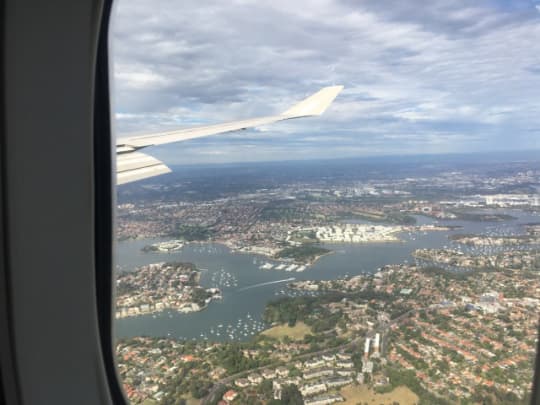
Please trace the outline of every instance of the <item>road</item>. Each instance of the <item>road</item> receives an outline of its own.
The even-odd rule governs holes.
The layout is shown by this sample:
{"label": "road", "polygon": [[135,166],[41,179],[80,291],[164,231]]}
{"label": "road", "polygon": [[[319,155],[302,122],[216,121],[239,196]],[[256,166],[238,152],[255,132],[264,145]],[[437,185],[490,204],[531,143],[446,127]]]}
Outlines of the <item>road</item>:
{"label": "road", "polygon": [[[385,323],[370,331],[365,336],[353,338],[355,339],[342,345],[300,355],[294,357],[288,362],[290,363],[308,358],[325,354],[330,352],[334,352],[346,349],[358,344],[366,338],[374,338],[375,334],[379,332],[382,340],[389,329],[393,326],[399,324],[414,314],[421,311],[434,309],[437,307],[432,305],[431,307],[416,309],[412,309],[404,313],[387,323]],[[276,362],[252,369],[240,372],[222,379],[216,382],[206,397],[201,401],[201,405],[208,405],[211,401],[216,399],[214,397],[220,388],[228,385],[237,379],[252,373],[260,371],[264,369],[278,367],[283,365],[283,362]]]}
{"label": "road", "polygon": [[[202,400],[201,405],[206,405],[211,402],[215,394],[221,387],[229,384],[233,381],[249,374],[269,368],[275,368],[283,365],[283,362],[275,362],[277,363],[272,363],[256,368],[240,372],[222,379],[215,383],[214,386],[206,397]],[[293,357],[289,362],[297,361],[325,354],[329,352],[333,352],[350,347],[356,344],[360,340],[364,338],[358,337],[347,343],[342,345],[313,352],[307,353]]]}

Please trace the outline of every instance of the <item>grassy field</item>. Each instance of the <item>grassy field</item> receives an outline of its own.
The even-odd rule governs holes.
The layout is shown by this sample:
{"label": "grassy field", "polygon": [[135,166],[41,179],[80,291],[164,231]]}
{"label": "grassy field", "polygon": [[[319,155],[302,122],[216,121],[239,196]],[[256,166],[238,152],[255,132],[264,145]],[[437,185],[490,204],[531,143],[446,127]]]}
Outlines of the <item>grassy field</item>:
{"label": "grassy field", "polygon": [[[200,399],[196,399],[190,396],[191,397],[186,398],[186,401],[187,405],[200,405],[201,401]],[[144,405],[158,405],[158,402],[155,401],[151,399],[147,399],[141,404]]]}
{"label": "grassy field", "polygon": [[344,388],[340,391],[341,395],[347,400],[345,402],[341,402],[342,405],[355,405],[359,404],[363,405],[366,403],[370,405],[391,405],[394,401],[399,403],[401,405],[413,405],[418,403],[418,398],[416,394],[406,387],[402,386],[398,387],[389,393],[383,394],[378,394],[364,385],[357,386],[351,385]]}
{"label": "grassy field", "polygon": [[312,334],[311,328],[302,322],[297,322],[294,327],[290,327],[287,325],[282,325],[276,326],[262,332],[265,335],[277,339],[281,339],[285,336],[289,336],[293,340],[302,340],[306,334]]}

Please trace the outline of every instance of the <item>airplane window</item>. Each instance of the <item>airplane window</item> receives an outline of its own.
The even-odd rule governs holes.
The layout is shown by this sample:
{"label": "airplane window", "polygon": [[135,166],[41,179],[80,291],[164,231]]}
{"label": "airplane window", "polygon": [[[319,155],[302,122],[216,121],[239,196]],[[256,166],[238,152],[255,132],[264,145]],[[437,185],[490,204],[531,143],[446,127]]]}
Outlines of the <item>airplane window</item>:
{"label": "airplane window", "polygon": [[116,295],[115,324],[117,366],[127,398],[134,404],[508,404],[530,403],[540,304],[540,113],[537,90],[540,86],[540,2],[484,0],[476,2],[438,0],[411,5],[398,1],[356,2],[339,0],[198,2],[124,0],[117,4],[112,27],[115,126],[117,134]]}

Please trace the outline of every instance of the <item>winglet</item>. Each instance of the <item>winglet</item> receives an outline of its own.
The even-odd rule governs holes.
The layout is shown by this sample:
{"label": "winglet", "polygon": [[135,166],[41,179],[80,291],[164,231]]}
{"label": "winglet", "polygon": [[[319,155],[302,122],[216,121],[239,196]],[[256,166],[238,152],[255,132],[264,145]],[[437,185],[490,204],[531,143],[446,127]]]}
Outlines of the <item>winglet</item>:
{"label": "winglet", "polygon": [[300,117],[321,115],[344,87],[340,85],[338,86],[332,86],[323,88],[317,92],[292,107],[283,113],[281,114],[289,118],[296,118]]}

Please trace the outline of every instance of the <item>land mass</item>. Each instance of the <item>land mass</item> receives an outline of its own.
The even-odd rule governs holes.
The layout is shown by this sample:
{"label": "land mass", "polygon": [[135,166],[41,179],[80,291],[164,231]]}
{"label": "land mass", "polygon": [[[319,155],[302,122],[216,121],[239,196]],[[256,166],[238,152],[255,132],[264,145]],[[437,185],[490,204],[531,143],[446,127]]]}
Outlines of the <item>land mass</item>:
{"label": "land mass", "polygon": [[216,288],[205,289],[199,286],[200,274],[193,263],[169,262],[162,262],[143,266],[131,272],[125,272],[118,275],[117,284],[116,317],[121,318],[159,312],[166,310],[174,310],[185,313],[199,311],[205,308],[212,299],[221,299],[221,291]]}
{"label": "land mass", "polygon": [[326,254],[331,253],[331,250],[318,246],[314,244],[301,244],[303,245],[289,247],[282,249],[274,256],[279,259],[290,259],[296,262],[303,264],[312,264],[321,257]]}

